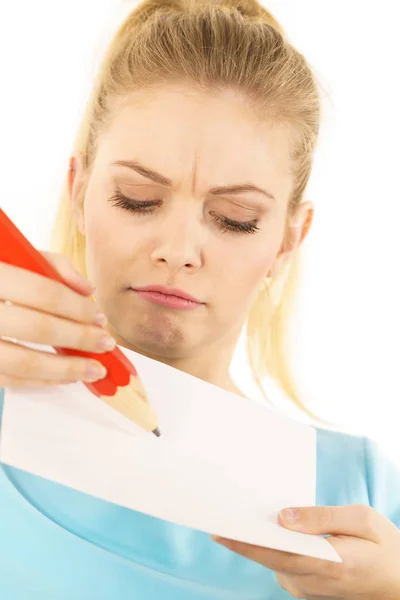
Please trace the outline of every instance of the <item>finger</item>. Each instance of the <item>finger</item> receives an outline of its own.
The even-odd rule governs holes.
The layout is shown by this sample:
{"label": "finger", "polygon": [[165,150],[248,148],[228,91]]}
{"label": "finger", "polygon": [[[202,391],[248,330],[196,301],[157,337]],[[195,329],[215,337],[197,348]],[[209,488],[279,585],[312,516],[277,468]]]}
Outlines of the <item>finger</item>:
{"label": "finger", "polygon": [[312,574],[336,579],[341,577],[343,573],[343,563],[338,563],[331,561],[315,558],[253,545],[217,537],[211,536],[217,542],[235,552],[274,571],[296,575],[305,575]]}
{"label": "finger", "polygon": [[58,272],[68,285],[74,288],[78,292],[87,295],[92,294],[95,288],[95,286],[76,270],[69,259],[65,256],[63,254],[50,252],[40,252],[52,265]]}
{"label": "finger", "polygon": [[285,575],[281,573],[275,573],[277,581],[281,588],[288,592],[292,597],[300,599],[305,597],[304,592],[298,587],[294,583],[291,577]]}
{"label": "finger", "polygon": [[2,371],[0,377],[21,377],[22,372],[26,379],[34,380],[38,379],[51,380],[83,381],[90,382],[97,381],[105,377],[107,373],[106,369],[100,362],[82,357],[77,357],[63,356],[38,350],[31,349],[17,343],[0,340],[0,362]]}
{"label": "finger", "polygon": [[[114,350],[115,341],[104,329],[94,325],[86,325],[57,317],[46,313],[15,305],[0,304],[0,330],[1,336],[56,347],[62,347],[98,353]],[[109,346],[106,345],[105,341],[109,339]]]}
{"label": "finger", "polygon": [[279,512],[279,520],[280,524],[289,529],[310,534],[332,534],[353,536],[378,543],[389,529],[390,525],[390,521],[369,506],[361,504],[354,504],[343,506],[325,506],[303,507],[288,510],[296,513],[288,513],[289,519],[285,519],[285,511]]}
{"label": "finger", "polygon": [[280,573],[275,573],[279,585],[293,597],[304,600],[338,600],[338,598],[343,598],[343,583],[339,580],[328,579],[313,575],[287,575]]}
{"label": "finger", "polygon": [[[315,567],[315,563],[319,560],[292,553],[265,548],[228,539],[211,536],[216,542],[241,555],[274,571],[303,574],[304,573],[311,573]],[[318,562],[326,562],[322,560]]]}
{"label": "finger", "polygon": [[76,381],[60,380],[29,379],[25,379],[20,377],[13,376],[0,375],[0,388],[10,388],[17,387],[15,388],[26,387],[53,386],[60,385],[67,385],[72,383],[76,383]]}
{"label": "finger", "polygon": [[[97,323],[102,326],[104,322],[98,318],[99,311],[95,303],[88,298],[84,298],[75,291],[63,284],[29,271],[0,262],[0,299],[9,301],[15,304],[32,308],[79,322]],[[21,271],[20,276],[16,276],[16,271]]]}

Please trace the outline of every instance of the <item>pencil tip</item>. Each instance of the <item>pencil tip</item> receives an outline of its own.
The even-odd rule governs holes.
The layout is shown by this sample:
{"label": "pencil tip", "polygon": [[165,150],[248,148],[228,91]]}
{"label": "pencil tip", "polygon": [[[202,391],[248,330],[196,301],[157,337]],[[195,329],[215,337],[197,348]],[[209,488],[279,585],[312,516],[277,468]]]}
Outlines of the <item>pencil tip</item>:
{"label": "pencil tip", "polygon": [[151,432],[158,437],[162,436],[161,435],[161,433],[158,427]]}

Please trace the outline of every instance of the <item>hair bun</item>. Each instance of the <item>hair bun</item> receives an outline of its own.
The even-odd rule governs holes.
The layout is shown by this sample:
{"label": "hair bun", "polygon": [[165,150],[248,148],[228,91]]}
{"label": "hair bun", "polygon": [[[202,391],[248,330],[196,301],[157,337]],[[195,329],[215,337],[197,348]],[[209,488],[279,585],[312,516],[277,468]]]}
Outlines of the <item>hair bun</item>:
{"label": "hair bun", "polygon": [[235,8],[244,16],[249,17],[263,17],[270,16],[270,13],[256,0],[215,0],[213,3],[213,0],[209,0],[207,4],[212,4]]}
{"label": "hair bun", "polygon": [[136,8],[133,13],[136,17],[142,20],[145,20],[149,18],[154,14],[159,11],[164,9],[179,12],[185,11],[183,3],[179,0],[143,0]]}
{"label": "hair bun", "polygon": [[208,7],[214,6],[218,6],[235,9],[245,17],[252,18],[257,18],[268,23],[284,35],[284,31],[278,22],[267,9],[260,4],[257,0],[145,0],[139,4],[134,14],[144,20],[151,17],[155,13],[162,10],[185,13],[195,12]]}

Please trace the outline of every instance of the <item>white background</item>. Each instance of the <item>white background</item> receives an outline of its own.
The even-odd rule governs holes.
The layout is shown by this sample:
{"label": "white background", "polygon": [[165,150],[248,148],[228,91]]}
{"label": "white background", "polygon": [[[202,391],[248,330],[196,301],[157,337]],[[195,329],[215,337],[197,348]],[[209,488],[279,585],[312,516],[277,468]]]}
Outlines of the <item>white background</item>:
{"label": "white background", "polygon": [[[399,414],[400,390],[399,377],[400,291],[398,262],[400,258],[398,230],[400,217],[399,170],[400,119],[398,15],[400,6],[397,0],[383,0],[378,4],[359,0],[270,0],[266,5],[285,28],[291,42],[309,59],[329,97],[324,102],[324,123],[308,195],[316,207],[314,223],[303,248],[304,274],[296,309],[291,346],[291,363],[303,400],[323,418],[332,420],[342,429],[375,437],[400,466]],[[75,133],[98,60],[113,29],[136,3],[119,0],[35,0],[11,1],[0,4],[0,115],[1,205],[37,248],[45,249]],[[241,347],[232,365],[236,380],[245,389],[251,389]],[[275,389],[277,403],[286,402]]]}

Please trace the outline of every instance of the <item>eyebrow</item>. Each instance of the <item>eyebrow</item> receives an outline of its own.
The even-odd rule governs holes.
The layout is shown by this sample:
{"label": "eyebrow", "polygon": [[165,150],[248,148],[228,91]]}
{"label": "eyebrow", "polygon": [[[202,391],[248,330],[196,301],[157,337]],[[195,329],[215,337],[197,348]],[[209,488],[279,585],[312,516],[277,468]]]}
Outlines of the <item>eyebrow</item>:
{"label": "eyebrow", "polygon": [[[162,186],[170,187],[174,184],[170,179],[146,167],[135,161],[130,161],[120,160],[113,163],[113,165],[127,167],[148,179],[149,179]],[[241,184],[211,188],[209,193],[213,195],[236,194],[247,192],[257,192],[275,201],[275,197],[269,192],[252,184],[245,183]]]}

